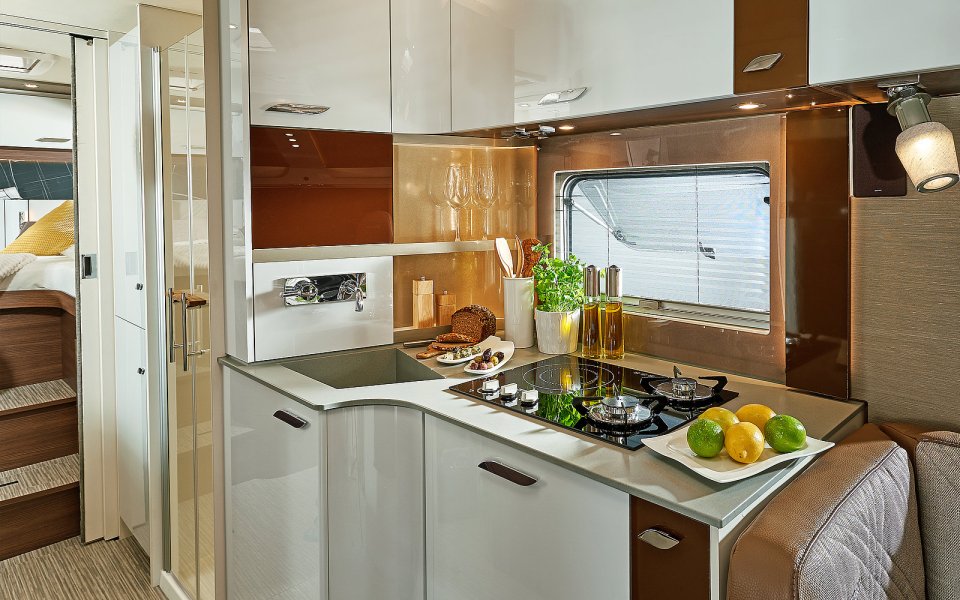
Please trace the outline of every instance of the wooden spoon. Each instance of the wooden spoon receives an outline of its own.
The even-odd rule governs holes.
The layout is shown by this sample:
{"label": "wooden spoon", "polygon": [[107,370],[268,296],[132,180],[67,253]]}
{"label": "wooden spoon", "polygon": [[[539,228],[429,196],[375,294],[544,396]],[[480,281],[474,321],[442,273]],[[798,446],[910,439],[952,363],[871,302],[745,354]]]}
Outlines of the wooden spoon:
{"label": "wooden spoon", "polygon": [[521,239],[520,240],[519,235],[515,236],[516,240],[517,260],[518,262],[514,276],[518,278],[522,277],[522,273],[524,269],[524,256]]}
{"label": "wooden spoon", "polygon": [[513,260],[508,243],[506,239],[499,237],[495,239],[495,247],[503,269],[507,278],[512,278],[514,273],[513,264]]}

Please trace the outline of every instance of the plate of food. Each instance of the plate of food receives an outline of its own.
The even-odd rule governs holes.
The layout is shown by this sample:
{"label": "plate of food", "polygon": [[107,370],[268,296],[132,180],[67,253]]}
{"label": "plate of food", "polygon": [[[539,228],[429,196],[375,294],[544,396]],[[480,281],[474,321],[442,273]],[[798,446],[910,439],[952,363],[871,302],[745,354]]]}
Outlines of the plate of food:
{"label": "plate of food", "polygon": [[645,445],[653,451],[679,463],[701,476],[719,483],[730,483],[750,477],[783,463],[821,453],[832,447],[834,443],[807,436],[803,424],[792,416],[775,414],[768,406],[748,403],[735,413],[719,406],[709,409],[688,425],[665,435],[644,440]]}
{"label": "plate of food", "polygon": [[482,342],[485,346],[478,344],[460,347],[452,349],[436,357],[437,361],[443,364],[451,365],[460,364],[467,362],[478,356],[482,355],[483,349],[487,345],[501,342],[500,338],[494,336]]}
{"label": "plate of food", "polygon": [[466,364],[464,368],[464,372],[476,375],[485,375],[498,370],[504,366],[513,356],[515,348],[513,342],[503,341],[496,337],[492,337],[480,344],[482,349],[480,355],[475,357]]}

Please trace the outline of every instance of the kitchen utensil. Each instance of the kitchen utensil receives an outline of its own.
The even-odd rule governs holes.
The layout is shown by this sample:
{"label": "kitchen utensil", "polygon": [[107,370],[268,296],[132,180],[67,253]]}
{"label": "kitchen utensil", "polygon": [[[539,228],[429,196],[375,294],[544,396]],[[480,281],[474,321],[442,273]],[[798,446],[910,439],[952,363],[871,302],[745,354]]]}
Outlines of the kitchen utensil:
{"label": "kitchen utensil", "polygon": [[448,293],[445,289],[442,294],[436,294],[436,320],[438,326],[450,325],[452,316],[456,309],[456,295]]}
{"label": "kitchen utensil", "polygon": [[426,347],[433,343],[434,340],[428,340],[424,340],[403,342],[402,345],[403,348],[411,348]]}
{"label": "kitchen utensil", "polygon": [[524,256],[523,252],[522,243],[519,236],[515,236],[516,241],[517,259],[518,263],[516,267],[514,277],[522,277],[522,272],[524,268]]}
{"label": "kitchen utensil", "polygon": [[436,349],[431,346],[428,349],[416,354],[417,359],[423,360],[435,357],[444,354],[449,350],[440,349]]}
{"label": "kitchen utensil", "polygon": [[507,240],[504,238],[498,237],[495,241],[495,247],[503,269],[508,278],[513,277],[514,272],[513,265],[513,260]]}
{"label": "kitchen utensil", "polygon": [[643,440],[646,446],[664,457],[674,460],[702,477],[721,483],[735,482],[760,473],[776,465],[820,453],[832,447],[834,443],[810,437],[806,437],[806,444],[803,449],[789,453],[778,453],[767,445],[758,460],[750,464],[742,464],[731,459],[725,449],[713,458],[699,457],[691,451],[686,440],[687,426],[661,436]]}
{"label": "kitchen utensil", "polygon": [[522,241],[523,268],[520,274],[523,277],[531,277],[533,273],[533,268],[539,261],[541,256],[541,252],[535,252],[533,248],[540,245],[540,241],[535,238],[529,238]]}
{"label": "kitchen utensil", "polygon": [[413,280],[412,285],[412,322],[414,327],[419,328],[427,328],[435,326],[436,322],[434,307],[434,282],[422,276],[417,280]]}

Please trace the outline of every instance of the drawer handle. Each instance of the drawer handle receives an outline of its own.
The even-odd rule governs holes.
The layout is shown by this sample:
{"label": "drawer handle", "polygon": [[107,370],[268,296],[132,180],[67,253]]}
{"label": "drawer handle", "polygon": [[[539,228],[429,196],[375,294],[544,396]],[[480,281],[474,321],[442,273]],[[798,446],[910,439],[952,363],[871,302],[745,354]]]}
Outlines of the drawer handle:
{"label": "drawer handle", "polygon": [[278,410],[273,415],[274,417],[295,428],[298,429],[302,428],[308,424],[308,421],[296,415],[285,410]]}
{"label": "drawer handle", "polygon": [[657,549],[662,550],[668,550],[679,544],[681,540],[674,536],[660,529],[654,528],[649,528],[640,533],[638,537],[640,540]]}
{"label": "drawer handle", "polygon": [[484,461],[478,464],[478,467],[493,474],[503,478],[513,483],[523,487],[527,487],[537,483],[537,479],[501,463],[496,461]]}
{"label": "drawer handle", "polygon": [[745,73],[769,70],[779,62],[783,55],[780,52],[758,56],[753,59],[743,68],[742,72]]}
{"label": "drawer handle", "polygon": [[300,104],[296,103],[279,103],[270,106],[265,109],[269,112],[277,112],[293,114],[312,115],[322,114],[330,110],[330,106]]}

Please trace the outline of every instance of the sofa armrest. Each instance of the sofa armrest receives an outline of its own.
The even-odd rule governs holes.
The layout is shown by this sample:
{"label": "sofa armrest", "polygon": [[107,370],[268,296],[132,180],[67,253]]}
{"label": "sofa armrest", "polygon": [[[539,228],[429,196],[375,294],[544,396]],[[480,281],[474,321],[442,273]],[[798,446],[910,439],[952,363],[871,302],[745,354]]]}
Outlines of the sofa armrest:
{"label": "sofa armrest", "polygon": [[923,538],[928,597],[932,600],[955,600],[960,597],[960,510],[960,434],[949,432],[932,432],[921,435],[916,448],[915,458],[920,516]]}
{"label": "sofa armrest", "polygon": [[883,434],[876,426],[867,425],[841,444],[830,450],[776,496],[744,532],[734,546],[729,567],[728,600],[779,600],[845,598],[924,598],[924,572],[915,491],[907,452]]}

